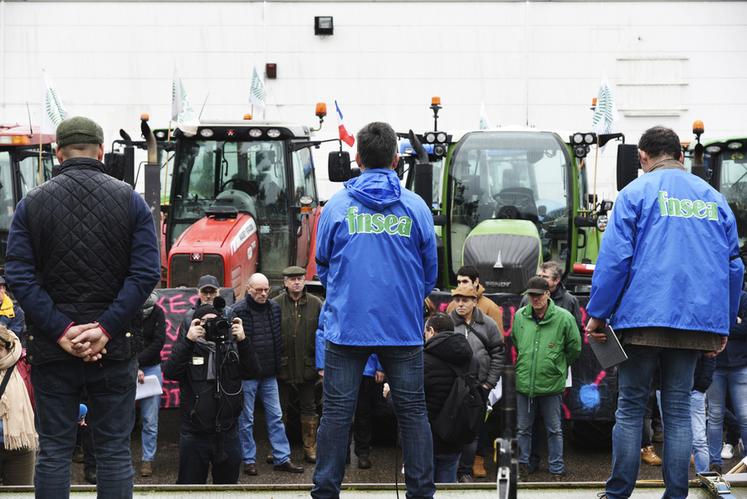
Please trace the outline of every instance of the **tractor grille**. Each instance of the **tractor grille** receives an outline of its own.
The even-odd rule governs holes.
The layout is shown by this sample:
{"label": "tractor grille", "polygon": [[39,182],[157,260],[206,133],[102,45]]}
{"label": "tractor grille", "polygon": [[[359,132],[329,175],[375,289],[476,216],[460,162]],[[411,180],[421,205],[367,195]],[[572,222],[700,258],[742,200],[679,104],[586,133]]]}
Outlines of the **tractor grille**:
{"label": "tractor grille", "polygon": [[170,282],[170,287],[195,287],[201,275],[211,275],[215,276],[220,284],[225,286],[224,275],[224,268],[223,259],[220,255],[210,254],[205,254],[202,261],[194,262],[189,260],[189,254],[175,254],[171,259],[171,264],[169,280]]}

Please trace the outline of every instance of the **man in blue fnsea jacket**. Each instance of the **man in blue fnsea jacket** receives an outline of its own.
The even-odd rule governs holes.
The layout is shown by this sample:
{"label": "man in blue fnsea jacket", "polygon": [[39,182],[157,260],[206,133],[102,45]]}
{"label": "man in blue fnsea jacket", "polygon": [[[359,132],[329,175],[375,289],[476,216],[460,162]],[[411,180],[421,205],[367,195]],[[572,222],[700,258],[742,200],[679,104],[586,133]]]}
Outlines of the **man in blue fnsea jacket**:
{"label": "man in blue fnsea jacket", "polygon": [[701,179],[683,170],[680,140],[671,129],[655,127],[644,132],[638,144],[641,166],[645,173],[619,193],[602,244],[593,278],[591,297],[586,309],[590,317],[586,328],[594,342],[607,339],[598,331],[607,319],[621,337],[629,358],[618,369],[619,396],[613,438],[612,473],[606,484],[606,498],[611,499],[629,498],[632,493],[638,474],[642,425],[650,384],[658,365],[661,369],[662,398],[665,444],[663,475],[666,486],[665,497],[673,499],[686,498],[688,491],[688,471],[692,440],[690,417],[690,392],[699,351],[707,351],[711,357],[724,349],[730,328],[736,319],[744,268],[740,258],[735,218],[723,196]]}
{"label": "man in blue fnsea jacket", "polygon": [[423,302],[434,286],[437,275],[437,259],[432,214],[422,199],[402,188],[394,169],[398,160],[396,134],[387,123],[373,122],[359,131],[356,160],[362,171],[361,176],[347,182],[344,190],[336,194],[325,206],[318,227],[317,265],[319,277],[326,289],[327,299],[323,316],[326,341],[324,367],[324,408],[318,435],[318,457],[311,496],[317,499],[338,498],[344,472],[349,430],[355,407],[362,372],[370,353],[376,353],[387,374],[401,431],[406,474],[407,498],[430,498],[434,495],[432,444],[425,403],[423,375]]}

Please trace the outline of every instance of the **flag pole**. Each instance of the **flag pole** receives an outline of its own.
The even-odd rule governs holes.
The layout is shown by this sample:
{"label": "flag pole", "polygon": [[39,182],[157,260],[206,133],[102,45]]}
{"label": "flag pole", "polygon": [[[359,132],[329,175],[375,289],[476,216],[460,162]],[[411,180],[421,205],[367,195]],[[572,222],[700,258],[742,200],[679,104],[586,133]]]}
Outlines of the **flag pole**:
{"label": "flag pole", "polygon": [[[42,167],[42,137],[41,128],[40,126],[39,135],[39,141],[38,170],[37,175],[38,173],[38,179],[40,185],[43,182]],[[26,103],[27,111],[29,122],[30,134],[33,138],[33,128],[31,120],[30,107],[27,101]]]}
{"label": "flag pole", "polygon": [[[166,189],[167,181],[168,183],[168,178],[170,162],[171,157],[167,155],[167,161],[165,167],[165,171],[164,180],[161,185],[162,189]],[[167,142],[171,142],[172,130],[172,120],[170,119],[168,124],[167,137]],[[159,195],[160,196],[164,195],[162,191]]]}

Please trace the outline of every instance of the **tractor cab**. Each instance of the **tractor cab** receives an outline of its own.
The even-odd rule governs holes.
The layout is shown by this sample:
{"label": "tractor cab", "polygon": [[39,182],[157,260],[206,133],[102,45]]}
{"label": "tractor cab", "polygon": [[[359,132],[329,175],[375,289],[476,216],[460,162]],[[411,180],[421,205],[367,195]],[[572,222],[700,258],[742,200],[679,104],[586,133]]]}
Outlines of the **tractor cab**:
{"label": "tractor cab", "polygon": [[52,177],[53,161],[52,144],[55,139],[54,134],[29,133],[28,126],[16,125],[0,125],[0,265],[4,265],[8,233],[16,205],[29,191]]}
{"label": "tractor cab", "polygon": [[701,141],[701,136],[704,132],[704,126],[702,121],[696,120],[693,124],[694,141],[683,143],[684,165],[687,170],[703,179],[724,195],[735,216],[739,238],[740,252],[743,259],[747,260],[747,137],[741,137],[718,140]]}
{"label": "tractor cab", "polygon": [[318,199],[312,158],[309,127],[268,122],[201,123],[193,137],[176,130],[175,134],[175,150],[165,238],[168,255],[168,287],[193,286],[201,274],[214,274],[224,286],[240,290],[253,272],[263,272],[273,281],[280,281],[282,269],[293,264],[305,267],[310,263],[312,228],[309,213],[317,211]]}

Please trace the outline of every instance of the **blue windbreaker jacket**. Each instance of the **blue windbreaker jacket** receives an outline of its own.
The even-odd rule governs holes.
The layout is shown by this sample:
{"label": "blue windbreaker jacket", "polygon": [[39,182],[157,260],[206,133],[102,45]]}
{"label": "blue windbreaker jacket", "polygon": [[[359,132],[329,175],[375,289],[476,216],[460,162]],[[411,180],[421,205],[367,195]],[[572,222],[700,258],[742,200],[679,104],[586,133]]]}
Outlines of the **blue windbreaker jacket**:
{"label": "blue windbreaker jacket", "polygon": [[423,345],[423,301],[433,288],[437,275],[437,256],[432,214],[421,198],[409,191],[402,189],[396,173],[390,169],[367,169],[358,177],[346,182],[344,190],[335,194],[325,206],[318,225],[316,258],[319,277],[326,290],[325,337],[335,344],[357,346],[408,346]]}
{"label": "blue windbreaker jacket", "polygon": [[[320,314],[317,331],[315,336],[316,340],[315,357],[316,369],[320,370],[324,369],[325,351],[325,342],[326,342],[324,330],[324,306]],[[377,354],[371,354],[364,367],[362,375],[374,378],[376,371],[384,371],[383,367],[378,359]]]}
{"label": "blue windbreaker jacket", "polygon": [[735,323],[742,284],[744,267],[739,255],[738,239],[735,218],[724,197],[700,178],[681,169],[663,169],[645,174],[631,183],[618,194],[602,243],[592,281],[592,289],[587,311],[592,317],[610,320],[612,326],[619,329],[647,327],[662,327],[709,332],[728,336],[730,326]]}

